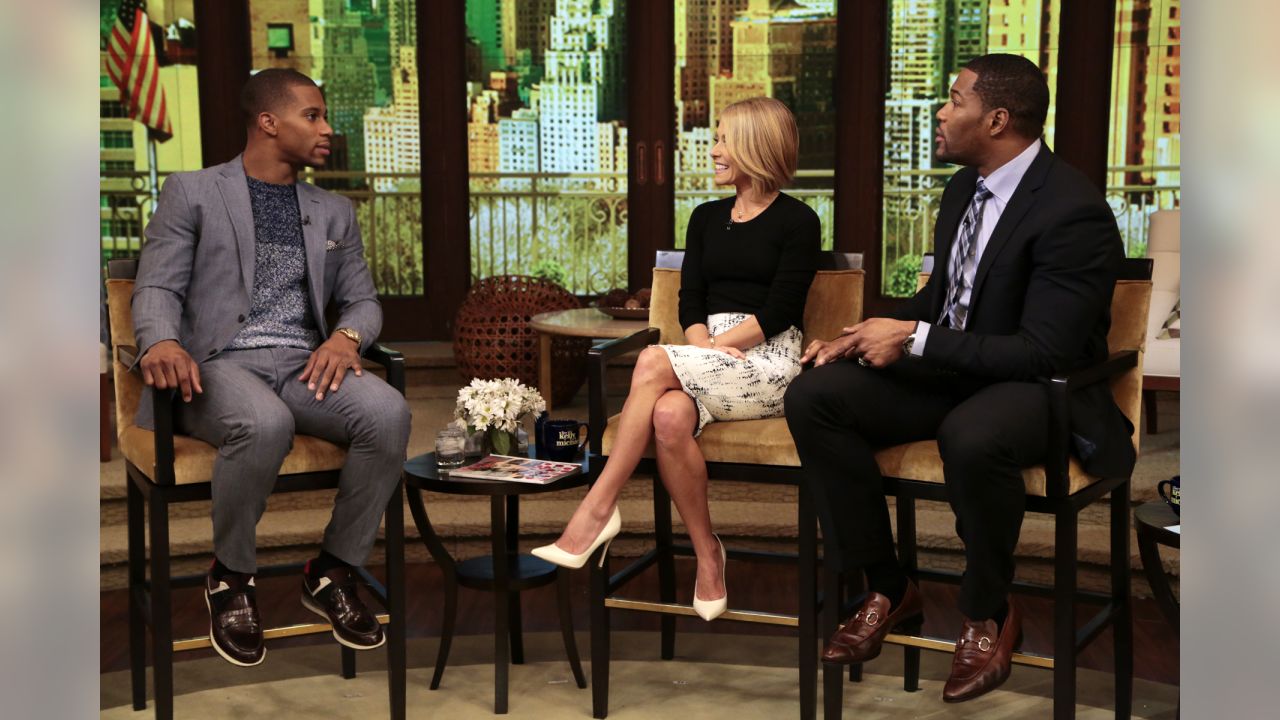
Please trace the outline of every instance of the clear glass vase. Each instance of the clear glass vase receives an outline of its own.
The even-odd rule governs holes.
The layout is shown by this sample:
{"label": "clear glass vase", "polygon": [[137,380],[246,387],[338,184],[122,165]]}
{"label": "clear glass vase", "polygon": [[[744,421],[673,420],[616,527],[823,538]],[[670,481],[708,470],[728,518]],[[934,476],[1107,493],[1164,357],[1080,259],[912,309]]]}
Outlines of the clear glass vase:
{"label": "clear glass vase", "polygon": [[484,453],[512,456],[517,454],[518,440],[515,433],[491,428],[484,433]]}

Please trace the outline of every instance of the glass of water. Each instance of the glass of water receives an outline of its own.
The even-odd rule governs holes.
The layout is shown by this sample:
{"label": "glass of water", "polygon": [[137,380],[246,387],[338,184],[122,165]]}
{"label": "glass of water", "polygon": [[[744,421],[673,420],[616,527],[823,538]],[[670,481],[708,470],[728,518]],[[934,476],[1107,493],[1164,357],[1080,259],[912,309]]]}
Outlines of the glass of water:
{"label": "glass of water", "polygon": [[465,461],[465,449],[467,438],[464,431],[454,426],[449,426],[437,433],[435,441],[435,450],[437,466],[443,468],[451,468],[461,466]]}

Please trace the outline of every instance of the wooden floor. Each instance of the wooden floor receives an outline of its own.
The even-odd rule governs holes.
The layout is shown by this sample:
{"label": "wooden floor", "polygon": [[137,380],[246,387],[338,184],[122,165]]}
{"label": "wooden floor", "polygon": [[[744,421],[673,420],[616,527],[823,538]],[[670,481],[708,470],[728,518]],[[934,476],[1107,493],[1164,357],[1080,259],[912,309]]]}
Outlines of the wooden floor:
{"label": "wooden floor", "polygon": [[[774,563],[732,561],[728,568],[729,607],[794,613],[795,568]],[[1138,678],[1169,684],[1179,684],[1179,636],[1164,622],[1153,600],[1140,598],[1134,602],[1135,673]],[[413,564],[408,567],[408,637],[435,637],[439,632],[443,599],[439,567],[433,564]],[[101,673],[128,668],[127,627],[127,590],[101,593]],[[316,620],[300,604],[300,577],[259,578],[257,595],[264,623],[269,626]],[[956,637],[963,618],[955,608],[959,589],[948,584],[924,583],[926,634],[937,637]],[[1052,602],[1047,599],[1022,596],[1017,600],[1024,614],[1024,652],[1052,654]],[[173,597],[175,638],[182,638],[208,634],[208,615],[199,588],[179,590]],[[487,634],[493,630],[493,605],[490,593],[460,589],[457,634]],[[554,585],[526,592],[521,600],[525,630],[533,632],[558,630]],[[787,635],[795,633],[789,628],[679,618],[676,634],[688,632],[741,634],[748,633]],[[1080,655],[1079,666],[1102,671],[1112,670],[1111,635],[1108,630]],[[583,570],[574,577],[574,624],[582,632],[588,628],[587,573]],[[612,625],[617,630],[658,630],[657,617],[633,612],[611,613]],[[627,586],[627,597],[658,599],[657,574],[652,569]],[[690,602],[694,571],[693,561],[680,559],[677,572],[679,601]],[[272,641],[271,648],[334,642],[325,634]],[[178,661],[212,656],[211,649],[177,653]],[[1082,624],[1096,609],[1091,605],[1079,608],[1078,623]],[[371,568],[376,576],[382,577],[381,568]],[[584,641],[580,647],[584,654],[588,649]]]}

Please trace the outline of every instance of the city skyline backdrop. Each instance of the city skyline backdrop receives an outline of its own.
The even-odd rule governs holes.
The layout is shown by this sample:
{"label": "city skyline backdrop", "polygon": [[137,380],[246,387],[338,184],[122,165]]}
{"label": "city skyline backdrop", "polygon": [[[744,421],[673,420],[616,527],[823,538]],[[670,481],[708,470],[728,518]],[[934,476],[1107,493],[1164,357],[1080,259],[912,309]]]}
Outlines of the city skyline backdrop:
{"label": "city skyline backdrop", "polygon": [[[466,109],[473,276],[503,272],[544,274],[585,295],[626,284],[628,134],[626,99],[626,0],[466,0]],[[336,149],[322,184],[355,199],[377,285],[384,294],[421,294],[423,274],[416,2],[412,0],[250,0],[252,68],[292,67],[316,79],[325,91]],[[709,156],[718,114],[730,102],[758,95],[777,97],[793,109],[801,132],[800,176],[788,191],[813,206],[823,221],[824,247],[832,246],[836,119],[836,3],[832,0],[672,0],[675,9],[674,96],[675,245],[683,247],[685,222],[694,205],[727,193],[711,185]],[[953,169],[932,158],[934,118],[957,71],[972,57],[989,52],[1013,52],[1029,58],[1044,70],[1052,95],[1045,139],[1052,146],[1056,123],[1057,39],[1061,0],[890,0],[888,4],[888,89],[885,99],[882,289],[899,296],[912,290],[921,254],[930,250],[937,197]],[[1180,203],[1180,0],[1118,0],[1113,61],[1108,194],[1132,254],[1142,253],[1146,213]],[[147,5],[170,57],[160,76],[175,110],[175,139],[158,147],[161,172],[200,168],[199,124],[191,0],[153,0]],[[118,90],[102,87],[102,170],[109,175],[146,170],[145,135],[119,111]],[[119,236],[139,237],[145,208],[132,219],[118,211],[136,182],[104,177],[104,247],[120,248]],[[103,26],[113,21],[116,0],[103,0]]]}

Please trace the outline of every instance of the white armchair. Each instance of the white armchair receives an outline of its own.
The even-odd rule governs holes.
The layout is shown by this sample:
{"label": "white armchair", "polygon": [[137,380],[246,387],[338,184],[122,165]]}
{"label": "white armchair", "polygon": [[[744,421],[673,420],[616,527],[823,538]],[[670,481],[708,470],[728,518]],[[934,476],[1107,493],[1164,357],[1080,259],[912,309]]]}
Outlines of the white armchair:
{"label": "white armchair", "polygon": [[[1148,433],[1157,433],[1156,390],[1180,391],[1180,337],[1161,337],[1164,326],[1180,299],[1180,210],[1163,210],[1152,213],[1149,218],[1148,247],[1147,256],[1153,260],[1153,289],[1150,306],[1144,362],[1143,395],[1145,406],[1143,414],[1147,419]],[[1175,327],[1180,331],[1180,320]]]}

